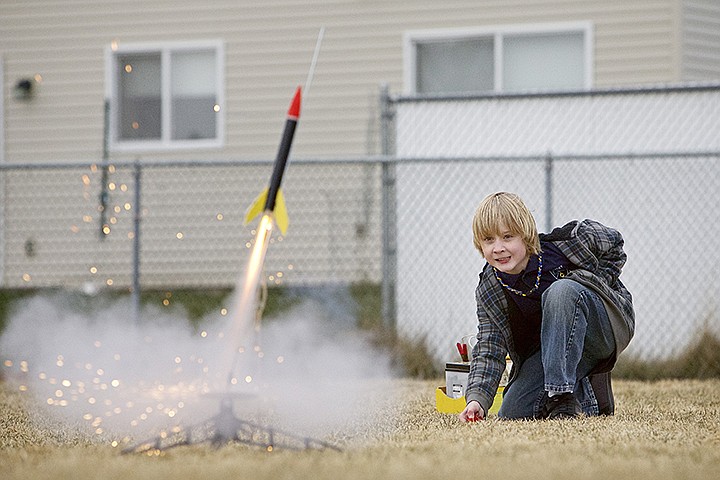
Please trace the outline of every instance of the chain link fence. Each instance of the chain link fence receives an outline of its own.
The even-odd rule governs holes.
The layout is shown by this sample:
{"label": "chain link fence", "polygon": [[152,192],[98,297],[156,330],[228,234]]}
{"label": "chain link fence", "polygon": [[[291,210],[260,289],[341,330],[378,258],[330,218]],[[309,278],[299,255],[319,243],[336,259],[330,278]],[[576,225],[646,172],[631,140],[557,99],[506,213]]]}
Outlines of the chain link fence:
{"label": "chain link fence", "polygon": [[593,218],[623,232],[628,261],[621,278],[634,296],[637,319],[636,336],[627,353],[636,357],[657,360],[680,355],[708,333],[720,339],[720,316],[717,298],[720,270],[718,207],[720,203],[720,88],[716,84],[680,87],[549,94],[464,97],[386,97],[395,125],[397,220],[397,329],[409,336],[423,336],[437,358],[455,358],[454,345],[463,335],[475,333],[474,287],[484,262],[472,245],[471,221],[475,208],[487,194],[501,190],[518,192],[533,212],[541,232],[575,219]]}
{"label": "chain link fence", "polygon": [[[474,291],[483,261],[472,245],[471,219],[478,202],[492,191],[517,191],[533,211],[541,232],[574,219],[594,218],[623,232],[628,259],[622,278],[636,299],[637,331],[628,353],[645,359],[665,359],[679,354],[706,332],[720,337],[718,302],[720,258],[718,213],[720,206],[720,85],[692,87],[554,94],[449,98],[382,96],[383,156],[340,160],[293,159],[283,183],[290,217],[289,234],[273,238],[265,265],[266,280],[272,285],[312,287],[366,283],[382,288],[384,320],[409,341],[423,340],[438,363],[455,359],[454,342],[476,330]],[[273,165],[266,161],[142,162],[0,165],[1,288],[60,288],[91,293],[107,290],[232,288],[240,275],[254,237],[254,223],[243,225],[244,211],[267,182]]]}
{"label": "chain link fence", "polygon": [[[144,289],[200,288],[232,288],[244,267],[253,240],[256,221],[244,226],[245,211],[269,180],[272,164],[268,162],[139,162],[104,166],[96,164],[6,165],[2,167],[3,204],[0,211],[2,220],[2,286],[6,288],[42,288],[57,287],[93,292],[108,288],[127,289],[137,284]],[[334,283],[380,282],[380,164],[372,161],[293,161],[283,187],[288,204],[290,226],[287,237],[274,236],[264,267],[270,285],[311,285]]]}

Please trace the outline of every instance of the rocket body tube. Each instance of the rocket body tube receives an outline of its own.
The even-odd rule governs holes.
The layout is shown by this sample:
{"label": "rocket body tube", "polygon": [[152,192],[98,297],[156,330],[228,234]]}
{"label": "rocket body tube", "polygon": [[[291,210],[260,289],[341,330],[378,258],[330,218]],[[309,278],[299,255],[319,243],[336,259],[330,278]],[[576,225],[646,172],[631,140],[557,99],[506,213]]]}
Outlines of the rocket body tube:
{"label": "rocket body tube", "polygon": [[279,149],[274,164],[273,172],[269,183],[267,199],[264,206],[264,210],[274,211],[276,199],[278,193],[291,147],[294,134],[297,124],[297,119],[287,118]]}
{"label": "rocket body tube", "polygon": [[272,213],[275,221],[284,235],[288,224],[288,218],[281,189],[280,188],[282,179],[287,162],[300,113],[301,97],[301,87],[297,87],[288,111],[285,125],[268,187],[260,194],[246,212],[245,219],[245,225],[262,212]]}

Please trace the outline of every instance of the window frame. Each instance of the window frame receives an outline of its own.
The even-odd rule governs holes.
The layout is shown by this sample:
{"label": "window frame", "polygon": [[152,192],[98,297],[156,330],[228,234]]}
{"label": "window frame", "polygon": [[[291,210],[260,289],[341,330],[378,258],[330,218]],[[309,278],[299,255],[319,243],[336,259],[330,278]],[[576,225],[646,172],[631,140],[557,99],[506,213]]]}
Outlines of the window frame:
{"label": "window frame", "polygon": [[[199,41],[177,42],[118,43],[113,41],[106,49],[105,62],[105,80],[106,88],[105,95],[110,107],[108,137],[108,147],[111,152],[156,152],[222,148],[225,143],[225,58],[224,43],[220,40],[201,40]],[[214,138],[172,140],[172,115],[171,106],[172,84],[170,58],[173,53],[199,51],[211,50],[215,51],[216,103],[219,107],[216,120],[216,134]],[[120,140],[119,135],[118,117],[120,112],[119,103],[118,58],[124,54],[160,53],[161,58],[161,139],[144,139]]]}
{"label": "window frame", "polygon": [[502,25],[481,27],[405,31],[404,38],[403,55],[404,59],[403,80],[403,90],[406,95],[417,95],[417,45],[435,41],[444,41],[469,40],[481,38],[493,39],[494,85],[493,91],[487,93],[506,93],[503,84],[503,41],[505,36],[519,36],[524,35],[581,33],[583,37],[584,63],[584,82],[583,89],[590,90],[593,86],[594,70],[593,72],[594,60],[593,23],[588,21],[554,23]]}

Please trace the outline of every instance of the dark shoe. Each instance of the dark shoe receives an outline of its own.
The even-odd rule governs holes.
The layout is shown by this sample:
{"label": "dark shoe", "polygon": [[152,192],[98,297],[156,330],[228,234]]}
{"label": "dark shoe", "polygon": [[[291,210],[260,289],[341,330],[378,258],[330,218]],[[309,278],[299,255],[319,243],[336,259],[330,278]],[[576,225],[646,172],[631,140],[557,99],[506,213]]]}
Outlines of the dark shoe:
{"label": "dark shoe", "polygon": [[547,419],[553,419],[576,418],[582,414],[582,410],[580,405],[573,393],[562,393],[548,398],[545,408]]}
{"label": "dark shoe", "polygon": [[591,385],[598,403],[599,414],[610,416],[614,415],[615,406],[611,383],[611,376],[610,372],[603,373],[592,375],[589,378]]}

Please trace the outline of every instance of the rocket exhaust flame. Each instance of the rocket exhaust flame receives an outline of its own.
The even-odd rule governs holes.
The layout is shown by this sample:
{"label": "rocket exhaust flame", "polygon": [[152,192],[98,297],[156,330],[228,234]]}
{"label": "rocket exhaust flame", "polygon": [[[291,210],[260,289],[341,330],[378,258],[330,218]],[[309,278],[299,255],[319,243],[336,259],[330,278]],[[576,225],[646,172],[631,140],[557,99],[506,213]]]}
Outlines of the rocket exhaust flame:
{"label": "rocket exhaust flame", "polygon": [[238,366],[239,350],[249,350],[248,345],[242,345],[243,340],[247,342],[255,340],[255,331],[259,328],[257,314],[257,296],[266,255],[274,224],[272,213],[266,213],[262,217],[257,230],[255,240],[249,259],[243,282],[237,286],[239,294],[232,308],[232,329],[229,340],[229,345],[233,347],[229,353],[230,357],[224,363],[228,372],[228,387],[230,387],[234,372]]}

